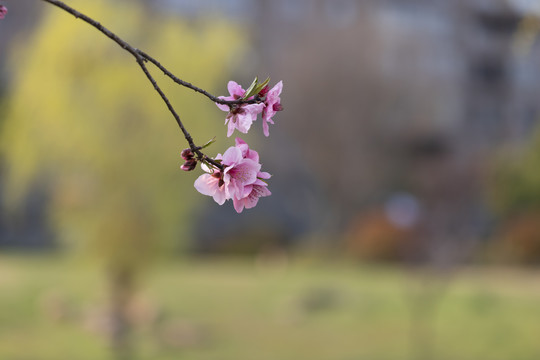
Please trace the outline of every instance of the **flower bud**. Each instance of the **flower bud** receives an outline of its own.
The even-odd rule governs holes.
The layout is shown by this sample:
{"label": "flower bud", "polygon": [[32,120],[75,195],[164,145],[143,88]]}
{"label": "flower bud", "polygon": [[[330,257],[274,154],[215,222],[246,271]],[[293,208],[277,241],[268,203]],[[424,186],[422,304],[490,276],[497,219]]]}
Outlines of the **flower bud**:
{"label": "flower bud", "polygon": [[187,148],[187,149],[182,150],[181,155],[181,157],[185,160],[189,160],[193,159],[194,155],[191,149]]}
{"label": "flower bud", "polygon": [[197,164],[197,160],[195,159],[188,159],[181,167],[181,169],[185,171],[191,171],[195,169]]}

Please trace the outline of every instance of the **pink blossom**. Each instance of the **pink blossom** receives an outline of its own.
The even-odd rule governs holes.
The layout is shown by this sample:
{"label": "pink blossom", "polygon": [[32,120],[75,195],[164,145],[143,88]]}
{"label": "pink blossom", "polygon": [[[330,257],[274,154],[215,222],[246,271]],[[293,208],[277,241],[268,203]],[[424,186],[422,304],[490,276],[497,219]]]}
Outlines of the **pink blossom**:
{"label": "pink blossom", "polygon": [[272,117],[279,111],[284,110],[281,104],[279,95],[281,94],[283,86],[283,82],[281,81],[270,90],[268,92],[264,103],[265,107],[262,113],[263,127],[263,132],[265,136],[269,137],[269,127],[268,123],[274,124]]}
{"label": "pink blossom", "polygon": [[[248,133],[252,123],[257,119],[257,115],[263,111],[265,105],[261,103],[251,104],[228,105],[216,103],[216,104],[220,110],[229,112],[224,123],[229,125],[228,126],[227,136],[230,137],[236,128],[243,133]],[[223,96],[218,98],[229,101],[239,100],[245,94],[245,90],[240,85],[233,81],[229,81],[228,85],[228,89],[230,96],[225,97]]]}
{"label": "pink blossom", "polygon": [[221,205],[227,200],[236,196],[240,198],[247,196],[252,189],[248,186],[257,182],[257,175],[261,167],[259,163],[251,159],[243,158],[241,150],[237,147],[230,147],[223,155],[219,154],[216,159],[221,161],[224,166],[223,172],[214,169],[210,169],[203,164],[203,169],[210,173],[201,175],[195,182],[195,188],[201,193],[205,195],[212,196],[217,203]]}
{"label": "pink blossom", "polygon": [[[257,205],[259,198],[271,195],[271,193],[267,188],[267,183],[262,179],[269,179],[271,176],[268,172],[257,172],[257,180],[252,184],[245,187],[243,196],[234,196],[233,201],[235,210],[239,213],[243,212],[244,207],[248,209],[255,207]],[[235,138],[236,145],[242,152],[242,157],[244,158],[251,159],[259,164],[259,154],[254,150],[250,149],[247,143],[240,138]]]}
{"label": "pink blossom", "polygon": [[5,5],[0,5],[0,21],[2,18],[3,20],[6,15],[7,15],[8,11],[7,7],[3,6]]}
{"label": "pink blossom", "polygon": [[223,155],[219,154],[216,158],[224,166],[224,170],[210,169],[203,163],[202,168],[209,173],[200,176],[195,182],[195,188],[201,193],[205,195],[212,196],[217,203],[221,205],[227,200],[232,199],[235,209],[238,213],[242,212],[244,208],[251,208],[256,206],[259,198],[271,195],[271,192],[267,189],[267,185],[264,179],[269,179],[271,175],[265,172],[260,171],[261,167],[259,160],[259,156],[257,152],[249,148],[248,143],[237,137],[235,146],[229,148]]}
{"label": "pink blossom", "polygon": [[224,171],[224,175],[229,177],[229,190],[230,198],[235,197],[233,196],[244,197],[248,192],[245,187],[254,183],[257,181],[257,175],[261,168],[261,165],[257,162],[251,159],[243,157],[241,149],[235,146],[228,149],[223,156],[222,164],[227,165]]}

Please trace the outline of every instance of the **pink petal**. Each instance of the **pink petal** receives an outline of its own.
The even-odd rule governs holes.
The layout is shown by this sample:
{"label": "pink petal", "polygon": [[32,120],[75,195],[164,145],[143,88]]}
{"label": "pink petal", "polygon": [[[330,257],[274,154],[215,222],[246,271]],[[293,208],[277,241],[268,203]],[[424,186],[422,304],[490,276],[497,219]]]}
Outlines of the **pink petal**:
{"label": "pink petal", "polygon": [[241,97],[244,95],[245,91],[239,84],[234,81],[229,81],[228,84],[228,90],[231,96],[233,97],[238,96],[236,97]]}
{"label": "pink petal", "polygon": [[225,184],[220,187],[219,184],[219,179],[214,177],[209,174],[203,174],[195,181],[194,186],[201,194],[213,197],[214,201],[216,201],[219,205],[223,205],[226,200],[230,198],[228,191],[228,182],[225,180]]}
{"label": "pink petal", "polygon": [[252,160],[258,163],[259,161],[259,156],[257,152],[249,148],[248,144],[242,139],[238,137],[235,139],[236,147],[238,147],[242,152],[242,154],[243,158],[247,158]]}
{"label": "pink petal", "polygon": [[265,104],[263,103],[260,103],[256,104],[250,104],[245,106],[244,109],[248,112],[253,116],[255,117],[254,121],[255,120],[257,115],[261,113],[264,109],[265,108]]}
{"label": "pink petal", "polygon": [[257,176],[258,178],[263,179],[270,179],[272,175],[267,172],[259,172]]}
{"label": "pink petal", "polygon": [[268,122],[263,116],[263,124],[262,122],[263,130],[263,134],[267,137],[269,137],[269,127]]}
{"label": "pink petal", "polygon": [[244,206],[247,210],[256,206],[258,202],[260,197],[265,197],[271,195],[271,193],[266,187],[260,186],[253,186],[251,193],[247,196],[241,199],[233,198],[233,203],[235,203],[235,208],[239,213],[238,209],[243,210]]}
{"label": "pink petal", "polygon": [[236,115],[236,127],[239,131],[243,133],[247,133],[249,130],[253,122],[253,119],[250,113],[246,112],[245,113]]}
{"label": "pink petal", "polygon": [[201,194],[209,196],[213,196],[219,187],[218,185],[219,179],[214,178],[214,177],[209,174],[203,174],[197,178],[194,184],[194,186]]}
{"label": "pink petal", "polygon": [[234,207],[237,212],[237,213],[241,213],[243,211],[244,207],[244,201],[243,199],[239,200],[235,198],[233,198],[233,203]]}
{"label": "pink petal", "polygon": [[[229,137],[233,134],[235,129],[236,129],[236,125],[231,119],[228,124],[227,137]],[[226,121],[226,123],[228,119],[229,120],[228,118]]]}
{"label": "pink petal", "polygon": [[234,198],[244,198],[248,196],[253,190],[253,185],[246,185],[248,186],[243,186],[242,189],[240,189]]}
{"label": "pink petal", "polygon": [[269,97],[273,98],[277,97],[281,94],[283,86],[283,82],[281,81],[280,81],[270,90],[267,96],[267,100]]}
{"label": "pink petal", "polygon": [[244,185],[248,185],[254,183],[257,179],[257,175],[261,167],[261,165],[254,161],[250,159],[243,159],[241,163],[237,164],[228,171],[232,179],[239,181]]}
{"label": "pink petal", "polygon": [[238,137],[236,138],[235,139],[235,143],[238,148],[240,145],[244,145],[248,146],[248,145],[242,138]]}
{"label": "pink petal", "polygon": [[228,198],[229,198],[226,189],[227,191],[226,185],[224,185],[216,191],[213,197],[214,201],[220,205],[223,205]]}
{"label": "pink petal", "polygon": [[[227,105],[223,104],[215,103],[218,108],[223,111],[229,112],[230,111],[230,107]],[[231,96],[227,97],[223,96],[220,96],[217,98],[228,101],[234,100],[235,99]]]}
{"label": "pink petal", "polygon": [[266,187],[258,186],[254,186],[252,193],[244,200],[245,207],[248,209],[252,208],[256,206],[260,197],[265,197],[271,195],[271,193]]}
{"label": "pink petal", "polygon": [[223,164],[228,166],[232,166],[238,163],[242,160],[242,154],[241,150],[235,147],[231,147],[223,154],[223,158],[222,160]]}

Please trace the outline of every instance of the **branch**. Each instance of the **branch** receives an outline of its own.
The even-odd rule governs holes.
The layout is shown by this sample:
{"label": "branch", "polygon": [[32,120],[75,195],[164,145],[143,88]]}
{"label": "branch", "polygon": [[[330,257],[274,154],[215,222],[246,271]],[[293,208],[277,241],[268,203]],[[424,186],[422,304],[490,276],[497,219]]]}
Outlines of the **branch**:
{"label": "branch", "polygon": [[177,77],[168,70],[160,63],[155,59],[146,53],[141,50],[137,50],[138,54],[147,60],[152,63],[161,70],[164,74],[178,84],[204,95],[212,101],[217,103],[229,105],[242,104],[251,104],[260,102],[260,98],[256,97],[250,100],[244,100],[240,99],[236,100],[224,100],[218,97],[211,94],[205,90],[198,87]]}
{"label": "branch", "polygon": [[244,103],[252,103],[260,100],[259,99],[227,101],[220,99],[204,90],[178,78],[152,57],[140,50],[135,48],[112,32],[95,20],[63,3],[57,0],[42,0],[56,6],[89,24],[94,27],[116,43],[134,57],[144,73],[164,102],[176,121],[191,149],[197,156],[199,160],[208,162],[220,170],[224,169],[222,164],[208,157],[201,152],[201,147],[196,146],[191,136],[183,124],[180,117],[164,93],[146,67],[145,62],[149,61],[161,70],[167,76],[177,83],[183,86],[191,89],[204,95],[214,102],[230,105]]}

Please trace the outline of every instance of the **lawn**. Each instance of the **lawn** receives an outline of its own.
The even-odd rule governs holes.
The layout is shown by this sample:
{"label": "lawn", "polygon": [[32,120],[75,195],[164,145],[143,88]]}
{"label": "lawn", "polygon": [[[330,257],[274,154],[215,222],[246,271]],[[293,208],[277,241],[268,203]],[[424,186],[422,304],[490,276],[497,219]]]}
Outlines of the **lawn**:
{"label": "lawn", "polygon": [[[435,276],[397,267],[363,266],[347,262],[327,262],[300,260],[262,264],[251,260],[213,259],[157,263],[141,280],[139,292],[132,307],[134,327],[133,337],[138,359],[235,360],[485,360],[540,360],[540,272],[529,270],[490,268],[461,269],[445,276]],[[107,346],[106,287],[98,267],[79,259],[47,256],[2,255],[0,259],[0,360],[57,360],[114,359]]]}

